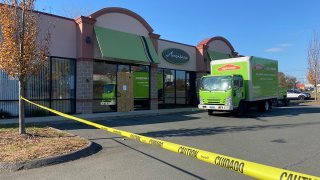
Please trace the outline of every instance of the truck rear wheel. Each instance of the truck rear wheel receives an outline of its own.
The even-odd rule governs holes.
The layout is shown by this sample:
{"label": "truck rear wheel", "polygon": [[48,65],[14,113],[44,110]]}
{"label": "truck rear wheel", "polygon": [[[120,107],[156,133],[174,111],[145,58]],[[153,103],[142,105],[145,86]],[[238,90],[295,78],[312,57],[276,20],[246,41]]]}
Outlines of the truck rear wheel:
{"label": "truck rear wheel", "polygon": [[284,106],[289,106],[290,100],[288,99],[284,99],[283,102]]}
{"label": "truck rear wheel", "polygon": [[265,112],[269,111],[271,106],[269,101],[267,100],[263,100],[265,101],[261,101],[258,106],[258,109],[261,111]]}

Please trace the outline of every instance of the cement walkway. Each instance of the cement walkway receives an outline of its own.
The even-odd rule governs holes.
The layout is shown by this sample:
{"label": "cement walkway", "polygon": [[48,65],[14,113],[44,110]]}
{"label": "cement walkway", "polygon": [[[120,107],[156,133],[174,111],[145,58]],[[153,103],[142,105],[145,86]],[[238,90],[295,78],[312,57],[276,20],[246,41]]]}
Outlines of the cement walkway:
{"label": "cement walkway", "polygon": [[[128,112],[111,112],[105,113],[83,114],[78,114],[74,115],[74,116],[88,120],[94,121],[98,120],[109,119],[130,118],[137,117],[141,117],[156,116],[161,115],[178,113],[191,112],[198,112],[202,110],[200,110],[194,107],[195,108],[185,108],[167,109],[151,110],[147,110]],[[71,121],[67,119],[59,116],[47,116],[45,117],[32,117],[26,118],[26,123],[30,124],[39,123],[54,123],[58,122]],[[12,119],[0,119],[0,128],[2,126],[1,125],[10,124],[17,124],[18,122],[18,118],[14,118]]]}

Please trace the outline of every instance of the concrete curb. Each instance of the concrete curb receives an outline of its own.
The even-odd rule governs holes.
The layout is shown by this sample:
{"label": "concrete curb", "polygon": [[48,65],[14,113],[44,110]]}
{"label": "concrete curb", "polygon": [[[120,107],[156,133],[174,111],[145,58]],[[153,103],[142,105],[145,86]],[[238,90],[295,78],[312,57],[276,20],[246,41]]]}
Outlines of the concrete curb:
{"label": "concrete curb", "polygon": [[82,158],[82,157],[86,157],[90,155],[94,154],[101,150],[101,146],[97,144],[90,141],[89,141],[88,145],[82,149],[77,151],[62,155],[47,158],[32,160],[28,161],[24,161],[12,163],[0,163],[0,172],[10,172],[17,171],[25,169],[39,168],[40,167],[52,165],[66,162]]}
{"label": "concrete curb", "polygon": [[[108,113],[86,114],[75,114],[74,116],[88,120],[93,121],[107,119],[118,119],[142,117],[164,115],[181,113],[192,112],[201,112],[202,110],[195,108],[179,108],[177,109],[168,109],[154,110],[136,111],[123,113],[117,112]],[[59,123],[69,121],[69,119],[57,116],[50,116],[46,117],[42,117],[26,118],[26,122],[27,124],[50,123]],[[7,119],[3,120],[0,120],[0,125],[2,124],[7,125],[14,124],[18,124],[18,119]]]}

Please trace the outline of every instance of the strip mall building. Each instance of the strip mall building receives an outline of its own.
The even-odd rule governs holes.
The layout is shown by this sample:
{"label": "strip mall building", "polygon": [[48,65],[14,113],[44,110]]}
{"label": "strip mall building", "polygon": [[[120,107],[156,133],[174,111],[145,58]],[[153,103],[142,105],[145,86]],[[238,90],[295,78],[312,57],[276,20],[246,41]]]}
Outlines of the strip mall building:
{"label": "strip mall building", "polygon": [[[209,63],[213,60],[235,57],[238,55],[229,41],[222,37],[214,37],[201,41],[197,46],[193,46],[162,39],[142,17],[132,11],[121,8],[105,8],[87,17],[82,16],[76,19],[72,19],[41,13],[41,29],[48,29],[50,22],[54,24],[51,33],[50,61],[48,66],[41,71],[39,76],[30,79],[27,90],[27,98],[44,105],[68,113],[90,113],[114,111],[130,111],[144,109],[153,109],[193,105],[197,105],[197,98],[196,81],[203,75],[209,73]],[[0,109],[9,112],[13,115],[17,115],[18,91],[17,82],[0,71]],[[37,115],[38,111],[30,107],[26,110],[31,115]]]}

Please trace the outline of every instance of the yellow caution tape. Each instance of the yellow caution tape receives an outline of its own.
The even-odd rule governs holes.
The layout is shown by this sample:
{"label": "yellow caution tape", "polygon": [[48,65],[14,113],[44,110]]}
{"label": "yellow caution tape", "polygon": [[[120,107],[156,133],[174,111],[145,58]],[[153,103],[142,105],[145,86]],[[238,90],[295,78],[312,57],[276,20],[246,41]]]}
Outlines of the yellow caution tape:
{"label": "yellow caution tape", "polygon": [[320,180],[320,177],[313,176],[270,166],[256,163],[223,155],[210,152],[190,147],[169,142],[136,134],[108,127],[83,119],[66,114],[60,112],[46,107],[32,102],[22,97],[20,98],[29,103],[51,112],[60,116],[80,122],[103,130],[113,133],[135,140],[171,151],[177,153],[197,159],[202,161],[222,167],[257,179],[284,180]]}

